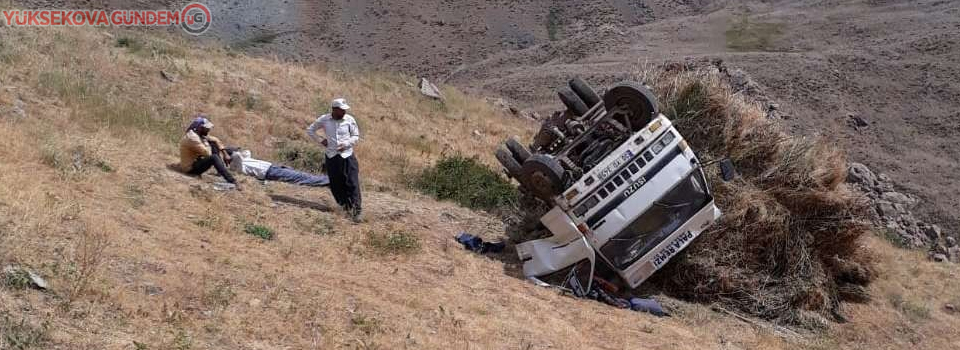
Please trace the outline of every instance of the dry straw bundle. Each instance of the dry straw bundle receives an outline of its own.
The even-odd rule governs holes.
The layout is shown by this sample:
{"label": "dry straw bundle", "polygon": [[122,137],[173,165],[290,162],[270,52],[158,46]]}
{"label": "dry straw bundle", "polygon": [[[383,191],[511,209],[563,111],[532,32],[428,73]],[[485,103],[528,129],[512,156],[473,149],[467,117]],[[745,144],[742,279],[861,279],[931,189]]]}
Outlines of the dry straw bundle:
{"label": "dry straw bundle", "polygon": [[755,103],[732,90],[721,70],[712,65],[697,68],[671,66],[647,69],[639,73],[640,80],[652,85],[660,99],[663,112],[671,118],[704,160],[730,156],[742,176],[729,183],[722,182],[711,172],[711,182],[719,205],[724,212],[722,219],[649,283],[677,297],[705,302],[712,302],[766,319],[813,327],[823,324],[825,314],[841,321],[840,308],[843,301],[862,302],[869,299],[866,287],[875,276],[871,255],[859,240],[871,230],[864,217],[864,202],[845,185],[846,163],[843,152],[823,140],[789,136]]}

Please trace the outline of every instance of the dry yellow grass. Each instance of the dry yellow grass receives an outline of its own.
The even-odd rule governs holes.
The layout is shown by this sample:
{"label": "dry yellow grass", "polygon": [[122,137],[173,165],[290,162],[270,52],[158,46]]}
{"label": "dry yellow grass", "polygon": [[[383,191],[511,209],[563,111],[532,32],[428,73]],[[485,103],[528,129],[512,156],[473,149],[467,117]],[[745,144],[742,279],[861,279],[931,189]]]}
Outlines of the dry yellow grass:
{"label": "dry yellow grass", "polygon": [[[173,37],[84,29],[0,30],[0,200],[0,264],[18,263],[46,275],[53,287],[51,293],[0,288],[0,313],[37,328],[45,323],[49,340],[37,348],[66,349],[154,349],[386,349],[409,348],[460,349],[701,349],[732,348],[769,349],[803,347],[886,348],[910,345],[927,348],[957,347],[957,317],[944,312],[941,304],[958,299],[956,267],[921,263],[919,254],[899,251],[872,240],[885,259],[877,296],[896,293],[927,308],[893,306],[885,296],[851,310],[853,323],[835,327],[826,334],[783,339],[766,327],[759,327],[710,311],[708,306],[680,303],[676,318],[661,319],[565,297],[514,278],[518,266],[464,252],[450,237],[461,229],[493,238],[503,235],[502,223],[494,217],[425,198],[403,188],[397,174],[426,165],[445,151],[475,155],[492,165],[491,148],[509,134],[529,135],[535,126],[507,116],[482,101],[446,89],[450,102],[444,106],[421,98],[400,76],[380,73],[348,72],[320,66],[301,66],[239,56],[216,48],[192,47]],[[333,96],[347,96],[354,106],[365,137],[358,152],[365,183],[369,224],[351,225],[338,214],[274,201],[281,195],[329,206],[332,201],[327,191],[249,182],[244,193],[220,193],[209,189],[210,175],[201,181],[171,173],[165,166],[176,161],[175,139],[183,122],[196,112],[210,113],[218,125],[214,133],[232,144],[245,145],[264,158],[271,158],[278,141],[307,142],[303,129]],[[367,233],[409,232],[421,247],[410,254],[386,255],[366,244]],[[244,233],[245,224],[260,224],[278,233],[274,240],[264,241]],[[140,51],[116,47],[117,36],[132,36],[145,43]],[[27,119],[12,118],[8,112],[16,99],[23,100]],[[177,84],[162,80],[160,69],[180,75]],[[259,102],[247,104],[249,95],[260,95]]]}

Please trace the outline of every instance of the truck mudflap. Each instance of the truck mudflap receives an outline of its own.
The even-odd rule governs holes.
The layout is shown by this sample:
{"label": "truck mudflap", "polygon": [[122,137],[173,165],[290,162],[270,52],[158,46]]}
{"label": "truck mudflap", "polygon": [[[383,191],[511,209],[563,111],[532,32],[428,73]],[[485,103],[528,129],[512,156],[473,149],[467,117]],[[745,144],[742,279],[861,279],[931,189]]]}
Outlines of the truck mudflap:
{"label": "truck mudflap", "polygon": [[712,200],[684,225],[679,228],[659,245],[642,258],[624,270],[619,272],[622,278],[628,283],[631,288],[636,288],[670,261],[674,257],[691,243],[714,222],[719,219],[722,213]]}

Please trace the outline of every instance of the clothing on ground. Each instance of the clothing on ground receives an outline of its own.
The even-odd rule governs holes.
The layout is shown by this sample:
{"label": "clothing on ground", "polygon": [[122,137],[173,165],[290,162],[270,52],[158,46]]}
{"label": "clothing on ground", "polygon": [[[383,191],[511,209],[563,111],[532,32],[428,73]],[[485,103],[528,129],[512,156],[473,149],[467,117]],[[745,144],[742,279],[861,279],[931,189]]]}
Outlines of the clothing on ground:
{"label": "clothing on ground", "polygon": [[339,155],[335,155],[326,157],[327,173],[329,178],[331,191],[337,203],[342,207],[349,211],[359,212],[361,208],[361,196],[359,176],[359,165],[355,156],[350,156],[345,158]]}
{"label": "clothing on ground", "polygon": [[[329,158],[338,155],[344,158],[352,157],[354,146],[359,142],[360,136],[360,132],[357,124],[353,116],[347,114],[340,120],[336,120],[329,114],[325,114],[312,123],[307,130],[308,135],[316,142],[322,145],[323,138],[316,134],[318,130],[323,130],[327,143],[325,153],[326,157]],[[338,149],[342,147],[342,152]]]}
{"label": "clothing on ground", "polygon": [[324,175],[316,175],[295,170],[294,169],[280,166],[270,166],[265,175],[265,180],[283,182],[304,186],[317,187],[321,187],[329,185],[330,183],[329,177]]}
{"label": "clothing on ground", "polygon": [[463,248],[480,254],[493,253],[501,253],[505,247],[505,243],[501,242],[491,243],[493,242],[485,242],[479,237],[463,232],[462,232],[455,237],[457,241],[465,247]]}

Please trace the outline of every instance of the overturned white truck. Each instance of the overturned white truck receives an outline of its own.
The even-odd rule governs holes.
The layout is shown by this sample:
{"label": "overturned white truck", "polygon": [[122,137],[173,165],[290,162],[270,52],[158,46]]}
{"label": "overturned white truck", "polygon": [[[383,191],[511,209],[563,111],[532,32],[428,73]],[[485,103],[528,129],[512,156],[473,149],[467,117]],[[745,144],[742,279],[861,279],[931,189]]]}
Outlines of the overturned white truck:
{"label": "overturned white truck", "polygon": [[602,98],[582,80],[574,79],[558,94],[568,109],[545,122],[530,148],[525,147],[514,137],[498,148],[496,155],[508,175],[518,180],[523,195],[535,197],[552,207],[539,220],[539,228],[548,230],[549,237],[525,242],[517,246],[525,275],[540,282],[551,278],[571,289],[589,290],[599,259],[606,271],[614,271],[631,288],[637,287],[688,245],[721,215],[710,192],[701,164],[696,155],[668,118],[659,112],[657,100],[648,87],[629,82],[617,84],[606,91]]}

